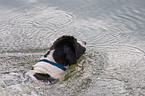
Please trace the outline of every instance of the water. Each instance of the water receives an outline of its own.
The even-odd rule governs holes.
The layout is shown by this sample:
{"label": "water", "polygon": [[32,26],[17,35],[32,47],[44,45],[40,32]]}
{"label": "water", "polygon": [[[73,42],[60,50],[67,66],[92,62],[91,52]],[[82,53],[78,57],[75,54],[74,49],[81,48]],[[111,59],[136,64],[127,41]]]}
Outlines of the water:
{"label": "water", "polygon": [[[7,0],[0,0],[0,46],[1,47],[0,52],[0,92],[1,96],[70,96],[145,96],[145,32],[145,1],[143,0],[74,0],[40,0],[15,0],[11,1]],[[51,86],[38,81],[34,81],[24,75],[39,59],[53,42],[59,37],[66,34],[75,36],[78,40],[82,40],[87,42],[87,51],[82,58],[78,59],[78,64],[70,67],[65,81],[60,84],[52,85]]]}

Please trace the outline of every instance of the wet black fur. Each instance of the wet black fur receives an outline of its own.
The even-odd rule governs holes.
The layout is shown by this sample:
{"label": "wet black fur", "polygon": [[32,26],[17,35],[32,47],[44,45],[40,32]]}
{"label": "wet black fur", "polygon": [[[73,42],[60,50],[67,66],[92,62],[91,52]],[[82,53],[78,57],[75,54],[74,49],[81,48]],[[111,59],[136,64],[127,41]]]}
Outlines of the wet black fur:
{"label": "wet black fur", "polygon": [[37,73],[33,75],[35,76],[35,78],[43,82],[49,83],[48,82],[51,84],[58,82],[60,80],[52,78],[50,75],[41,73]]}
{"label": "wet black fur", "polygon": [[56,40],[51,48],[52,49],[50,50],[55,49],[54,54],[53,52],[53,57],[56,62],[61,65],[64,66],[75,64],[77,63],[77,59],[83,55],[86,50],[85,48],[78,43],[77,44],[77,40],[72,36],[63,36],[61,37]]}

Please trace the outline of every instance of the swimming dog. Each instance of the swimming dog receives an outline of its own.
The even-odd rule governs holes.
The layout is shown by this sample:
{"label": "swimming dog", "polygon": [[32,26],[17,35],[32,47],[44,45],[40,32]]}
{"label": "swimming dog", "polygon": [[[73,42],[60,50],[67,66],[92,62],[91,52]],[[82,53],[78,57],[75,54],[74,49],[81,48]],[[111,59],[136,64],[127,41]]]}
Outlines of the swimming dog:
{"label": "swimming dog", "polygon": [[38,80],[51,84],[56,83],[56,82],[64,80],[65,76],[67,72],[66,71],[68,67],[74,64],[76,64],[78,59],[85,53],[86,49],[86,42],[77,41],[77,39],[72,36],[70,36],[64,35],[56,40],[50,48],[44,55],[40,60],[40,61],[33,66],[32,70],[31,70],[27,72],[29,76],[37,80]]}

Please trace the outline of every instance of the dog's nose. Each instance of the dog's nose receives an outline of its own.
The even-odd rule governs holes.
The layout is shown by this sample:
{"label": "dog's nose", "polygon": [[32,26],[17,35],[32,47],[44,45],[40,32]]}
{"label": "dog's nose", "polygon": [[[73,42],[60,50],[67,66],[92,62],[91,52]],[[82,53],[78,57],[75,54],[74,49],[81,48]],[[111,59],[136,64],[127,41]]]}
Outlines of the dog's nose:
{"label": "dog's nose", "polygon": [[86,46],[86,42],[85,41],[81,41],[85,44]]}

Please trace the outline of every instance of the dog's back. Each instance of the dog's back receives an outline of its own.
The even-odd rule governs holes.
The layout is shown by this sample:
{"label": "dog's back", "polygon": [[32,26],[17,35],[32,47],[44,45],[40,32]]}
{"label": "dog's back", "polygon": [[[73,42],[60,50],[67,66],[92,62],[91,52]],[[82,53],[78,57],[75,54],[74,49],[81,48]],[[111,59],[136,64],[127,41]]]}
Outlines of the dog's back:
{"label": "dog's back", "polygon": [[77,42],[77,40],[72,36],[62,36],[55,41],[51,47],[40,61],[33,66],[33,69],[28,72],[28,75],[29,73],[31,77],[41,81],[46,82],[52,84],[63,80],[66,74],[66,69],[67,67],[77,63],[77,59],[81,56],[83,55],[86,50],[87,49],[83,46],[86,44],[83,45]]}

